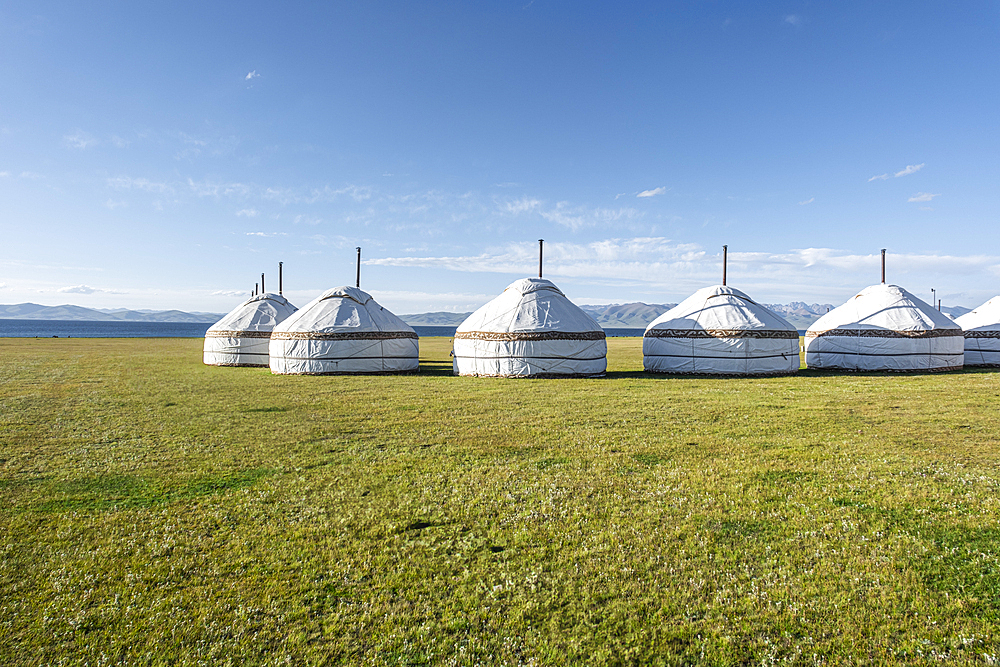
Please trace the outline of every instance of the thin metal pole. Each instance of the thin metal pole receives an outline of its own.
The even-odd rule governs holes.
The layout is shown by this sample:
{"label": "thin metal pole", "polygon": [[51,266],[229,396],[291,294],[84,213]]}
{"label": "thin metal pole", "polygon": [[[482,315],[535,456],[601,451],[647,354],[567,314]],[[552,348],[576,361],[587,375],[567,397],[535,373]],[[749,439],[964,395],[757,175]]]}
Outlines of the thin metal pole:
{"label": "thin metal pole", "polygon": [[881,249],[881,283],[885,285],[885,261],[886,249]]}
{"label": "thin metal pole", "polygon": [[356,283],[356,287],[360,289],[360,279],[361,257],[361,247],[356,247],[357,255],[357,262]]}
{"label": "thin metal pole", "polygon": [[933,287],[931,290],[932,294],[932,304],[931,302],[932,308],[937,301],[936,296],[936,291]]}
{"label": "thin metal pole", "polygon": [[723,268],[722,285],[726,287],[727,281],[727,262],[728,246],[723,244]]}
{"label": "thin metal pole", "polygon": [[279,262],[279,295],[283,295],[283,262]]}
{"label": "thin metal pole", "polygon": [[261,290],[262,294],[267,292],[264,286],[264,278],[265,274],[263,272],[261,275],[261,281],[260,286],[261,284]]}
{"label": "thin metal pole", "polygon": [[544,239],[539,239],[539,265],[538,276],[541,280],[542,276],[543,256],[543,245]]}
{"label": "thin metal pole", "polygon": [[258,289],[259,285],[256,283],[255,282],[254,295],[255,297],[258,293]]}
{"label": "thin metal pole", "polygon": [[940,313],[941,309],[941,300],[939,299],[937,304],[938,306],[938,310]]}

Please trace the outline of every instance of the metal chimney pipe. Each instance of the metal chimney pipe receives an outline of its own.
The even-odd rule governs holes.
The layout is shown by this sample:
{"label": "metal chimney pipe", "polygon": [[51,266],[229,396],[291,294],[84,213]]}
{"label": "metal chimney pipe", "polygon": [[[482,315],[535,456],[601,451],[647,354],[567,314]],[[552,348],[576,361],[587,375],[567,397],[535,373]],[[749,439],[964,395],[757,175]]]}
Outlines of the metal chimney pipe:
{"label": "metal chimney pipe", "polygon": [[539,238],[539,267],[538,276],[541,280],[542,277],[543,253],[543,246],[544,240]]}
{"label": "metal chimney pipe", "polygon": [[264,286],[265,285],[264,280],[265,275],[263,272],[261,275],[261,294],[266,293],[266,290]]}
{"label": "metal chimney pipe", "polygon": [[881,249],[881,283],[885,285],[885,261],[886,249]]}
{"label": "metal chimney pipe", "polygon": [[942,300],[938,299],[938,310],[940,313],[941,309],[941,301]]}
{"label": "metal chimney pipe", "polygon": [[279,295],[283,295],[283,262],[279,262]]}
{"label": "metal chimney pipe", "polygon": [[256,283],[255,282],[254,295],[255,297],[258,293],[258,289],[259,285]]}
{"label": "metal chimney pipe", "polygon": [[361,247],[356,247],[357,255],[357,262],[356,283],[356,287],[360,289],[360,279],[361,257]]}
{"label": "metal chimney pipe", "polygon": [[727,260],[728,246],[723,244],[723,270],[722,285],[726,287],[727,281]]}

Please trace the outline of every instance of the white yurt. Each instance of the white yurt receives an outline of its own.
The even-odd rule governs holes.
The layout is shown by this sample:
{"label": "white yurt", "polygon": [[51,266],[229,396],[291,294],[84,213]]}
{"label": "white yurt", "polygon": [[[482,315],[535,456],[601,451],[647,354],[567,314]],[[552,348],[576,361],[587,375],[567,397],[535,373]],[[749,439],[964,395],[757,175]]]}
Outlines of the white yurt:
{"label": "white yurt", "polygon": [[1000,296],[996,296],[970,312],[958,317],[955,321],[964,331],[964,366],[1000,366]]}
{"label": "white yurt", "polygon": [[808,368],[860,371],[939,371],[960,369],[963,364],[963,350],[964,340],[961,327],[944,314],[900,287],[883,283],[867,287],[847,302],[824,315],[807,330],[805,337],[806,364]]}
{"label": "white yurt", "polygon": [[206,331],[204,347],[204,363],[209,365],[226,366],[268,366],[268,347],[272,330],[297,310],[294,306],[280,294],[264,293],[253,296],[238,306]]}
{"label": "white yurt", "polygon": [[419,338],[413,329],[391,312],[381,306],[367,293],[358,288],[345,286],[330,289],[305,306],[274,329],[270,342],[270,369],[275,374],[364,374],[409,372],[419,370]]}
{"label": "white yurt", "polygon": [[724,285],[702,288],[648,325],[643,338],[643,363],[646,371],[661,373],[748,375],[772,375],[798,372],[800,364],[798,332],[791,324],[741,291]]}
{"label": "white yurt", "polygon": [[605,332],[593,318],[573,303],[550,281],[540,278],[524,278],[511,283],[502,293],[469,316],[457,329],[454,339],[453,366],[455,375],[500,377],[563,376],[590,377],[604,375],[607,365]]}

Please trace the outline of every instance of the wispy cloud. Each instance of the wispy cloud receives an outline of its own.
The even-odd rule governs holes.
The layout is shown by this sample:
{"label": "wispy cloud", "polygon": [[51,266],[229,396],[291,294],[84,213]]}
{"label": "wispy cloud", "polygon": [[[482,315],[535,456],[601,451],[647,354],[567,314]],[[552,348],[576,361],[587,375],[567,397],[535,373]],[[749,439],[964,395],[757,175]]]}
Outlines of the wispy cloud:
{"label": "wispy cloud", "polygon": [[244,296],[248,294],[248,290],[218,290],[211,292],[210,296],[214,296],[237,297]]}
{"label": "wispy cloud", "polygon": [[91,287],[91,286],[80,284],[82,285],[70,286],[57,289],[58,293],[81,294],[92,294],[96,293],[119,294],[124,294],[127,292]]}
{"label": "wispy cloud", "polygon": [[131,142],[122,138],[117,135],[112,135],[111,140],[114,145],[119,148],[125,148],[129,146]]}
{"label": "wispy cloud", "polygon": [[501,202],[500,206],[504,212],[514,215],[518,215],[530,212],[536,211],[540,208],[542,201],[533,198],[523,197],[517,200]]}
{"label": "wispy cloud", "polygon": [[256,70],[253,70],[246,75],[245,78],[246,81],[249,81],[255,78],[259,78],[261,74],[258,74]]}
{"label": "wispy cloud", "polygon": [[255,232],[246,232],[246,236],[268,237],[287,236],[288,234],[284,232],[266,232],[259,231]]}
{"label": "wispy cloud", "polygon": [[0,171],[0,177],[9,177],[10,175],[11,174],[7,171]]}
{"label": "wispy cloud", "polygon": [[922,163],[918,165],[908,165],[902,170],[894,174],[895,177],[899,177],[914,173],[918,171],[924,167],[926,163]]}
{"label": "wispy cloud", "polygon": [[64,141],[68,147],[78,149],[86,149],[98,144],[99,142],[96,138],[89,134],[78,129],[76,132],[70,135],[64,135]]}
{"label": "wispy cloud", "polygon": [[798,15],[793,14],[789,14],[784,17],[784,22],[794,26],[799,26],[802,22],[802,18]]}
{"label": "wispy cloud", "polygon": [[909,202],[928,202],[932,201],[934,197],[940,196],[940,193],[935,194],[923,192],[919,192],[907,200]]}
{"label": "wispy cloud", "polygon": [[808,199],[803,201],[798,202],[799,205],[806,205],[814,202],[816,197],[812,197]]}
{"label": "wispy cloud", "polygon": [[[925,165],[925,163],[914,165],[909,165],[899,171],[891,175],[897,178],[914,173],[922,169]],[[873,176],[868,179],[868,183],[876,180],[887,180],[891,177],[889,173],[884,173],[879,175]]]}
{"label": "wispy cloud", "polygon": [[658,187],[654,189],[645,190],[639,193],[635,196],[638,198],[646,198],[655,196],[663,194],[668,191],[666,187]]}
{"label": "wispy cloud", "polygon": [[112,210],[119,208],[125,207],[127,206],[127,202],[120,200],[114,200],[109,198],[105,203],[106,207]]}
{"label": "wispy cloud", "polygon": [[35,180],[43,178],[43,175],[36,172],[30,171],[23,171],[19,174],[19,178],[26,179]]}
{"label": "wispy cloud", "polygon": [[172,193],[173,187],[165,183],[156,182],[143,178],[133,178],[126,176],[117,176],[119,177],[108,178],[106,182],[109,187],[120,190],[138,190],[157,194]]}
{"label": "wispy cloud", "polygon": [[260,214],[256,209],[252,208],[242,209],[236,212],[236,216],[241,217],[256,217]]}

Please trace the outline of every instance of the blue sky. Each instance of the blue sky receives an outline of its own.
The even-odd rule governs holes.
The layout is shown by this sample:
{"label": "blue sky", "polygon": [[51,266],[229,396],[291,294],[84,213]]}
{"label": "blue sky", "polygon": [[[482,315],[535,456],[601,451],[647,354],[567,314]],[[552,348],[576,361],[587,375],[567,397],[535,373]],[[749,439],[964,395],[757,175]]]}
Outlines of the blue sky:
{"label": "blue sky", "polygon": [[675,302],[720,279],[721,245],[730,248],[729,283],[766,302],[841,302],[879,278],[878,249],[889,248],[888,279],[929,300],[932,287],[947,304],[973,307],[1000,292],[1000,131],[1000,5],[991,2],[945,3],[775,2],[593,3],[520,0],[488,3],[131,3],[3,3],[0,13],[0,302],[225,311],[237,304],[264,271],[275,288],[277,261],[285,262],[286,294],[299,306],[333,285],[353,284],[355,246],[363,246],[362,286],[396,313],[473,309],[536,268],[537,239],[546,238],[546,274],[578,303]]}

